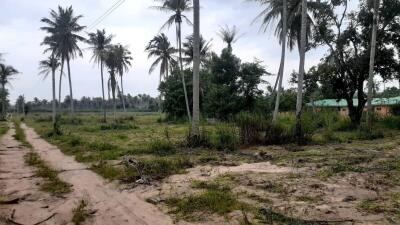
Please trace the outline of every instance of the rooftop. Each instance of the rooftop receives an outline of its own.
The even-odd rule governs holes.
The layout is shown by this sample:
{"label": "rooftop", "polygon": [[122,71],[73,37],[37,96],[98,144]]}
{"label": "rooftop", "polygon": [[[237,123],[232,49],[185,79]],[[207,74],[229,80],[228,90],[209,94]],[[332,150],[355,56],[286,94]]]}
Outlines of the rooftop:
{"label": "rooftop", "polygon": [[[347,107],[347,103],[346,100],[342,99],[341,100],[333,99],[324,99],[322,100],[314,101],[314,106],[319,107]],[[400,96],[396,97],[390,98],[374,98],[372,102],[372,105],[376,106],[391,105],[400,105]],[[356,106],[358,105],[358,99],[353,99],[355,107]],[[307,106],[312,106],[312,103],[307,103]]]}

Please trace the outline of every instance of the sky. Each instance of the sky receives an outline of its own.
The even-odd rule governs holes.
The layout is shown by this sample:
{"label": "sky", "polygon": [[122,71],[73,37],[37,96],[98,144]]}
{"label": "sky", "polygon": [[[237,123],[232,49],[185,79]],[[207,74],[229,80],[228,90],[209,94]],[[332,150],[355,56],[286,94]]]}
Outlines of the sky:
{"label": "sky", "polygon": [[[39,29],[43,25],[39,19],[48,16],[51,9],[56,9],[58,5],[65,7],[72,5],[76,15],[83,15],[83,18],[79,21],[81,25],[89,26],[108,10],[118,0],[0,0],[2,11],[0,15],[0,49],[6,64],[14,66],[20,73],[12,82],[12,86],[9,87],[11,101],[13,104],[19,95],[24,95],[27,100],[31,100],[35,97],[42,99],[51,99],[51,81],[50,77],[45,80],[39,75],[38,62],[48,57],[43,53],[44,47],[40,45],[46,34]],[[90,30],[86,29],[81,35],[86,36],[86,32],[93,32],[97,29],[104,29],[110,34],[114,35],[114,42],[127,46],[132,53],[133,58],[132,67],[124,77],[124,85],[125,93],[133,95],[142,94],[148,94],[155,97],[158,93],[159,74],[157,70],[152,74],[147,73],[153,61],[147,58],[147,54],[144,50],[149,41],[160,32],[160,28],[168,18],[168,14],[155,10],[150,7],[159,4],[152,0],[127,0],[108,16],[98,25]],[[237,26],[242,37],[233,45],[233,52],[245,62],[250,62],[256,59],[261,60],[268,71],[274,74],[278,73],[281,48],[272,28],[265,32],[260,32],[260,22],[254,22],[254,18],[261,12],[262,8],[255,3],[244,0],[201,0],[201,32],[204,38],[212,41],[212,50],[219,53],[225,46],[217,34],[221,26]],[[90,61],[91,53],[87,45],[82,43],[80,47],[84,50],[84,56],[71,61],[71,69],[74,98],[80,99],[82,96],[97,97],[101,96],[100,69]],[[286,59],[285,78],[284,87],[291,86],[288,81],[291,73],[298,70],[299,60],[298,51],[288,52]],[[326,51],[324,47],[319,48],[308,52],[306,56],[306,70],[312,66],[317,64]],[[164,32],[169,36],[171,43],[175,43],[174,26]],[[186,36],[192,33],[193,28],[184,23],[182,35]],[[62,92],[63,96],[68,94],[68,83],[64,81]],[[349,9],[357,9],[358,0],[351,0]],[[275,77],[264,77],[269,83],[274,83]],[[188,12],[187,16],[192,20],[192,13]]]}

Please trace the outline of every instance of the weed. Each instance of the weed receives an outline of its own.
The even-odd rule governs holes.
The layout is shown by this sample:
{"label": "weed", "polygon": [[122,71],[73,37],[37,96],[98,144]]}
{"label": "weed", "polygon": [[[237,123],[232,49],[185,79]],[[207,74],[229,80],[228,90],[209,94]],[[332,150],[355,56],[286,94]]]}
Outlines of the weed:
{"label": "weed", "polygon": [[231,125],[225,124],[221,124],[216,127],[215,135],[213,137],[213,146],[219,150],[228,151],[234,151],[238,149],[239,142],[239,138],[235,127]]}
{"label": "weed", "polygon": [[79,225],[84,223],[85,221],[90,215],[88,212],[87,208],[88,204],[85,200],[81,199],[77,207],[73,209],[73,216],[72,221],[74,224],[75,225]]}
{"label": "weed", "polygon": [[245,112],[240,112],[235,118],[235,122],[236,124],[239,128],[240,137],[243,144],[247,145],[251,145],[261,143],[262,141],[261,133],[260,132],[264,131],[264,130],[267,125],[267,120],[262,115],[258,114],[254,114]]}
{"label": "weed", "polygon": [[40,177],[44,178],[44,182],[41,185],[41,190],[52,194],[56,196],[62,195],[63,194],[71,192],[70,185],[62,181],[58,178],[58,172],[54,170],[47,166],[43,160],[41,160],[38,154],[33,152],[29,152],[25,157],[25,161],[27,165],[36,167],[37,168],[36,175]]}
{"label": "weed", "polygon": [[149,153],[152,153],[163,156],[168,155],[170,155],[176,153],[176,150],[172,143],[169,141],[160,139],[156,139],[148,144],[148,149]]}

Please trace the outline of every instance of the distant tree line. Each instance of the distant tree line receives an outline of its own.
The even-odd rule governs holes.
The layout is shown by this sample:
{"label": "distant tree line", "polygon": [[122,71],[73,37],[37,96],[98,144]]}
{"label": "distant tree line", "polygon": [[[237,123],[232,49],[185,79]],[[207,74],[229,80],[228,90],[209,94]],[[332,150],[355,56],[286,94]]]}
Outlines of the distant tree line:
{"label": "distant tree line", "polygon": [[[150,95],[145,94],[141,94],[134,96],[127,94],[124,98],[125,107],[127,111],[154,112],[159,111],[159,99],[151,97]],[[45,99],[41,100],[35,97],[32,101],[24,102],[23,96],[20,96],[17,100],[15,104],[15,111],[21,113],[25,110],[27,113],[32,112],[52,112],[52,102]],[[79,100],[74,100],[74,104],[76,111],[84,111],[97,112],[102,110],[102,97],[83,97]],[[62,103],[61,101],[60,108],[62,111],[66,111],[69,109],[71,98],[67,95]],[[113,109],[113,99],[105,99],[105,108],[110,110]],[[124,108],[122,101],[118,101],[117,106],[117,110],[123,110]],[[23,108],[25,104],[25,109]]]}

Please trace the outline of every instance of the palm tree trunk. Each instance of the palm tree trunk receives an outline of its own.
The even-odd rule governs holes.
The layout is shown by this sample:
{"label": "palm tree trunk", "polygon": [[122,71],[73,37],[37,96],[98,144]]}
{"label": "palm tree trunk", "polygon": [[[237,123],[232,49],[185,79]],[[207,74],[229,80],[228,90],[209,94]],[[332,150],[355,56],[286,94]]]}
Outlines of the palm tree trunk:
{"label": "palm tree trunk", "polygon": [[103,117],[103,121],[106,122],[107,120],[106,116],[105,99],[104,81],[103,70],[103,61],[100,62],[101,72],[101,76],[102,92],[102,105]]}
{"label": "palm tree trunk", "polygon": [[284,71],[285,63],[286,44],[287,30],[287,1],[283,0],[283,4],[282,19],[281,17],[283,27],[281,41],[282,48],[281,53],[281,59],[278,77],[279,81],[278,82],[278,89],[276,99],[275,107],[273,115],[273,123],[276,123],[277,118],[279,111],[280,100],[280,96],[282,91],[282,83]]}
{"label": "palm tree trunk", "polygon": [[59,107],[60,112],[61,110],[62,104],[61,100],[62,86],[62,80],[64,65],[64,60],[62,57],[61,64],[60,78],[59,81],[59,103],[58,101]]}
{"label": "palm tree trunk", "polygon": [[[52,73],[52,106],[52,117],[53,131],[56,131],[56,80],[55,75],[56,69],[53,64]],[[54,56],[53,57],[54,59]]]}
{"label": "palm tree trunk", "polygon": [[121,86],[121,96],[123,107],[123,111],[126,112],[125,101],[124,94],[123,81],[123,77],[121,74],[120,78]]}
{"label": "palm tree trunk", "polygon": [[70,105],[70,109],[72,116],[74,113],[74,100],[73,96],[72,85],[70,69],[70,63],[69,56],[67,56],[67,62],[68,76],[69,82],[70,98],[71,100]]}
{"label": "palm tree trunk", "polygon": [[180,21],[177,25],[177,31],[178,37],[177,35],[178,41],[179,57],[180,71],[183,87],[186,106],[187,113],[189,121],[190,123],[191,121],[191,114],[189,106],[188,95],[187,96],[186,84],[183,69],[182,49],[181,32],[181,24]]}
{"label": "palm tree trunk", "polygon": [[6,94],[5,85],[6,84],[2,83],[2,100],[1,98],[2,102],[2,119],[4,119],[7,117],[5,116],[6,110],[6,103],[5,105],[6,99]]}
{"label": "palm tree trunk", "polygon": [[113,102],[114,120],[116,123],[116,100],[115,96],[116,84],[115,77],[111,76],[111,84],[112,94]]}
{"label": "palm tree trunk", "polygon": [[296,127],[295,134],[299,143],[303,142],[304,141],[302,136],[301,117],[302,110],[303,96],[303,84],[305,69],[304,71],[305,58],[306,38],[307,16],[307,0],[302,0],[302,11],[301,32],[300,53],[299,78],[298,76],[298,80],[297,96],[296,109]]}
{"label": "palm tree trunk", "polygon": [[380,0],[374,0],[374,7],[373,26],[371,44],[371,49],[369,67],[368,91],[367,102],[367,123],[368,127],[371,127],[372,123],[373,108],[372,104],[374,80],[374,66],[375,60],[377,32],[378,22],[379,12],[379,8]]}
{"label": "palm tree trunk", "polygon": [[199,136],[200,132],[199,127],[200,118],[199,95],[199,82],[200,60],[200,11],[199,0],[195,0],[193,1],[194,7],[194,33],[193,31],[194,37],[193,62],[193,110],[192,131],[192,135],[197,136]]}

